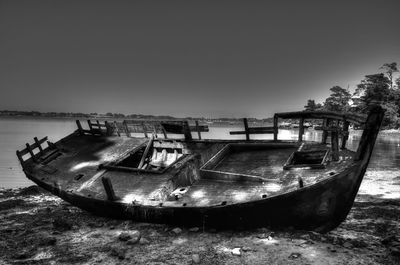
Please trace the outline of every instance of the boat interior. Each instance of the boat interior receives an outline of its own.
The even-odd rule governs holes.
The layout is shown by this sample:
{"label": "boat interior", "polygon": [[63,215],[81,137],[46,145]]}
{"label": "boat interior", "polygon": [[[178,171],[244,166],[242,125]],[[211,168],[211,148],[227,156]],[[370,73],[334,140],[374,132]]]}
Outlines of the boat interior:
{"label": "boat interior", "polygon": [[[40,140],[35,138],[35,144],[27,144],[25,149],[16,152],[24,169],[34,180],[77,195],[102,200],[111,200],[130,204],[163,207],[207,207],[243,203],[268,198],[312,185],[338,174],[355,164],[357,153],[346,148],[350,122],[362,126],[366,117],[351,115],[339,115],[331,113],[297,112],[275,114],[273,127],[249,127],[248,121],[244,118],[244,131],[232,131],[231,134],[243,135],[243,140],[204,140],[201,133],[210,131],[207,125],[191,125],[186,121],[136,121],[110,122],[88,121],[87,127],[77,121],[78,130],[55,143],[50,143],[46,137]],[[297,141],[286,141],[279,139],[279,120],[299,120],[299,132]],[[307,142],[303,140],[304,130],[303,123],[321,119],[321,123],[322,137],[321,142]],[[250,139],[255,134],[272,134],[274,139],[268,140]]]}

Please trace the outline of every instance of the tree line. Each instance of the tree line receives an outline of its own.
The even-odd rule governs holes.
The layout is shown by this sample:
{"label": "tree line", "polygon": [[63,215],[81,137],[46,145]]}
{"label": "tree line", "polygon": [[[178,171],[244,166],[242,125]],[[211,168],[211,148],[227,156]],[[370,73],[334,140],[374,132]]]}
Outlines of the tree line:
{"label": "tree line", "polygon": [[314,99],[309,99],[304,107],[307,111],[320,110],[343,112],[350,112],[364,114],[366,113],[368,106],[372,101],[381,103],[382,107],[386,109],[385,117],[383,123],[384,128],[400,128],[400,77],[398,74],[399,70],[396,62],[391,63],[386,63],[381,66],[378,73],[367,75],[363,78],[352,93],[349,88],[345,89],[339,86],[334,86],[330,88],[331,94],[321,103],[316,103]]}

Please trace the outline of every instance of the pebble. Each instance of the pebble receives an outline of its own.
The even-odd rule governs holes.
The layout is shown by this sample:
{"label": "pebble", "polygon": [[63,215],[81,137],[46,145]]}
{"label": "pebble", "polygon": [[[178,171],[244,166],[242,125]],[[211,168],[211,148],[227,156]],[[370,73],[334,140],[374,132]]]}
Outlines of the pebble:
{"label": "pebble", "polygon": [[231,253],[236,256],[241,256],[241,249],[239,248],[235,248],[231,250]]}
{"label": "pebble", "polygon": [[182,231],[182,229],[177,227],[177,228],[172,229],[171,231],[175,233],[176,234],[180,234]]}
{"label": "pebble", "polygon": [[291,259],[296,259],[300,257],[301,257],[301,253],[291,253],[288,258]]}
{"label": "pebble", "polygon": [[142,237],[141,239],[140,237],[139,244],[143,245],[151,243],[150,242],[150,241]]}
{"label": "pebble", "polygon": [[195,264],[199,264],[200,262],[200,258],[198,254],[193,254],[192,257],[192,259]]}
{"label": "pebble", "polygon": [[134,231],[121,232],[118,237],[119,240],[122,241],[128,241],[128,244],[131,245],[135,244],[140,240],[141,236],[140,232],[136,230],[132,230]]}

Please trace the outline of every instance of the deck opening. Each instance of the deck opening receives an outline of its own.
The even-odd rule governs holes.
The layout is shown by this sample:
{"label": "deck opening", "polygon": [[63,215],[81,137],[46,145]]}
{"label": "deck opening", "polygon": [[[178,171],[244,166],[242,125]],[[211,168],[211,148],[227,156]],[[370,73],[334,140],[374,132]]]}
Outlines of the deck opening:
{"label": "deck opening", "polygon": [[224,201],[220,204],[222,205],[226,205],[227,203],[228,202]]}
{"label": "deck opening", "polygon": [[263,193],[262,198],[267,198],[267,196],[268,195],[264,194]]}
{"label": "deck opening", "polygon": [[148,143],[137,148],[133,150],[128,154],[114,162],[102,166],[103,168],[108,169],[113,169],[131,171],[140,171],[158,173],[162,173],[171,166],[187,154],[182,144],[178,142],[176,142],[169,140],[155,140],[154,141],[152,137]]}
{"label": "deck opening", "polygon": [[325,168],[327,163],[328,153],[329,155],[329,149],[326,149],[322,150],[315,150],[301,151],[297,151],[293,152],[285,164],[284,163],[283,169],[300,168],[308,167],[311,168],[319,168],[317,169]]}

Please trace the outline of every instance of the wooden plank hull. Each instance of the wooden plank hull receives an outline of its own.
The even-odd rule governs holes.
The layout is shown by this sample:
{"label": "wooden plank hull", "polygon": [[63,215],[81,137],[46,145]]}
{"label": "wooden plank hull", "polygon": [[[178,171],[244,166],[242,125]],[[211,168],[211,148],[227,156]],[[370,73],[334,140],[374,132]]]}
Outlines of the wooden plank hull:
{"label": "wooden plank hull", "polygon": [[174,207],[138,206],[104,200],[95,199],[68,192],[43,182],[38,179],[28,175],[31,180],[66,201],[80,208],[101,216],[117,218],[130,219],[140,222],[167,223],[173,225],[208,227],[213,227],[218,229],[263,227],[267,226],[276,227],[288,227],[325,232],[337,227],[346,217],[350,210],[365,172],[365,165],[358,165],[319,183],[285,194],[250,202],[222,206],[206,207]]}

